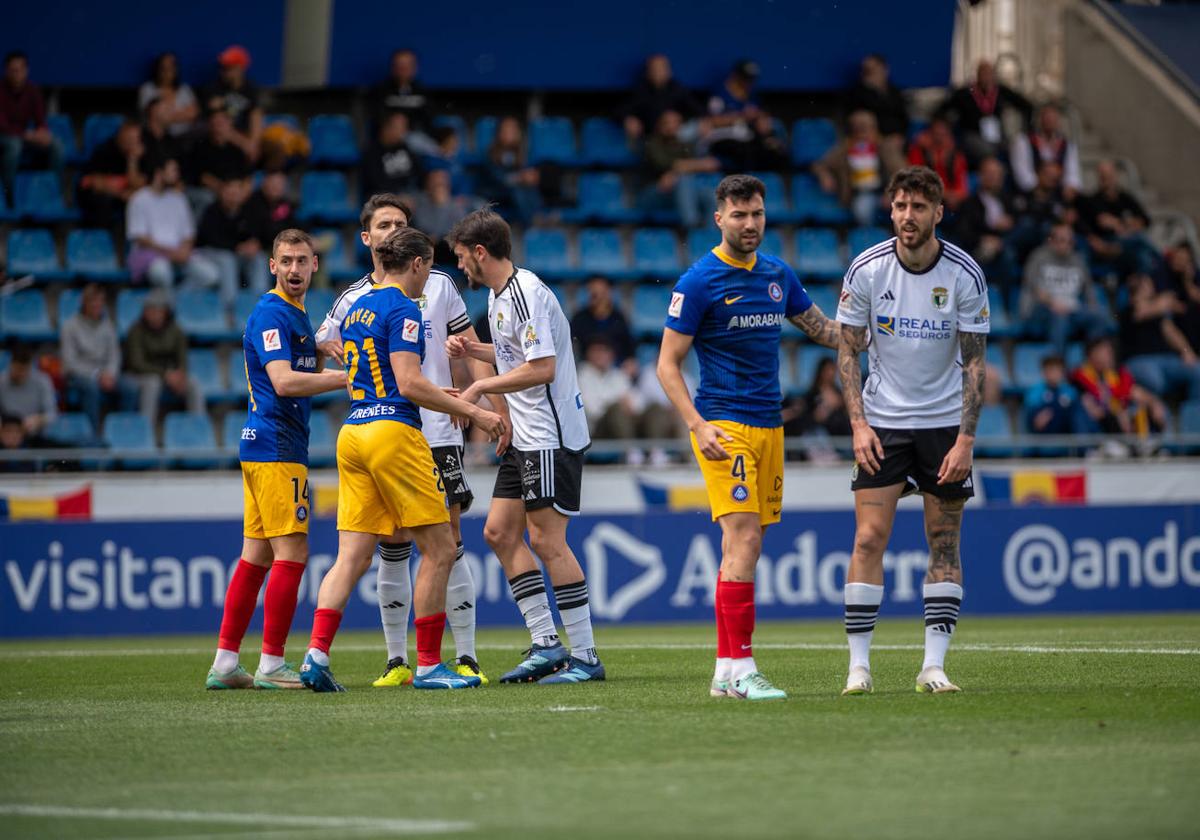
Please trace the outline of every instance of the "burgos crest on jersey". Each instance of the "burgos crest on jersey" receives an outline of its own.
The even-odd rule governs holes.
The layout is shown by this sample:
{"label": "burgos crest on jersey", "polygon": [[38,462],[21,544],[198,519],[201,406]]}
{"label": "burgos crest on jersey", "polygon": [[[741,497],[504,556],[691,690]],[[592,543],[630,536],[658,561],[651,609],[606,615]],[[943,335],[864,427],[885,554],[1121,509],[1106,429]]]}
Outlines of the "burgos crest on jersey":
{"label": "burgos crest on jersey", "polygon": [[738,483],[731,489],[731,496],[734,501],[741,503],[747,501],[749,494],[748,488],[743,484]]}
{"label": "burgos crest on jersey", "polygon": [[931,296],[932,303],[938,310],[942,310],[947,305],[949,297],[947,289],[943,287],[936,287],[932,289]]}
{"label": "burgos crest on jersey", "polygon": [[502,329],[504,320],[502,312],[497,312],[496,317],[496,327],[498,331]]}
{"label": "burgos crest on jersey", "polygon": [[773,301],[778,302],[782,300],[783,294],[781,286],[776,282],[771,282],[768,287],[768,292],[770,297]]}
{"label": "burgos crest on jersey", "polygon": [[419,310],[424,311],[427,306],[427,295],[421,295],[416,302],[418,306]]}

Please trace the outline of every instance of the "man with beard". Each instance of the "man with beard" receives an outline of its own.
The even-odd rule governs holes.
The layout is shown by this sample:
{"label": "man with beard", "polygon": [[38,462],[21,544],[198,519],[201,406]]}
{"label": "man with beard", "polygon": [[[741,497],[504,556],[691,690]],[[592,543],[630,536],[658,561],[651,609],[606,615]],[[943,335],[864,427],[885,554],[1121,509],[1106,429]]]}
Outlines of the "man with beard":
{"label": "man with beard", "polygon": [[[989,329],[988,296],[984,274],[968,253],[935,237],[935,227],[942,218],[943,184],[935,171],[917,165],[897,172],[889,183],[895,237],[858,255],[845,275],[837,317],[841,325],[839,369],[852,430],[855,459],[851,487],[855,494],[856,532],[845,589],[845,624],[850,650],[850,667],[844,695],[866,694],[874,690],[869,665],[870,643],[883,593],[883,555],[889,539],[899,497],[915,490],[924,494],[925,523],[931,558],[923,590],[926,631],[924,663],[915,683],[918,692],[939,693],[960,691],[945,675],[944,660],[957,620],[963,592],[959,548],[964,503],[973,495],[972,450],[983,397],[986,336]],[[869,376],[863,388],[859,354],[869,346]]]}
{"label": "man with beard", "polygon": [[[717,657],[711,696],[755,700],[785,699],[787,694],[773,686],[754,664],[751,641],[755,621],[754,577],[765,528],[780,521],[783,479],[783,441],[779,360],[782,323],[786,318],[820,344],[837,348],[838,327],[814,305],[792,269],[776,257],[757,253],[765,227],[765,184],[750,175],[731,175],[717,185],[715,222],[722,234],[721,243],[689,269],[676,284],[669,305],[657,369],[663,389],[691,431],[693,449],[706,483],[712,516],[721,525],[723,557],[716,592]],[[701,384],[693,404],[680,367],[693,344],[701,367]]]}

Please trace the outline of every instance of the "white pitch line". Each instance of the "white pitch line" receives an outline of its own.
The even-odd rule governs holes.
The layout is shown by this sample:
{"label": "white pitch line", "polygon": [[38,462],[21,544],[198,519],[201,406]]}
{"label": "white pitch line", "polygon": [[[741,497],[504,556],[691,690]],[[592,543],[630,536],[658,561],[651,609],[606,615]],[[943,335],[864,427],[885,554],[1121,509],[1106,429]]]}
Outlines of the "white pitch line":
{"label": "white pitch line", "polygon": [[467,831],[475,828],[470,822],[416,819],[316,816],[308,816],[253,813],[184,811],[149,809],[96,808],[44,805],[10,804],[0,803],[0,814],[13,816],[79,819],[98,819],[126,821],[196,823],[212,823],[238,825],[286,826],[302,829],[322,828],[334,831],[349,829],[354,830],[369,830],[402,834],[447,833]]}
{"label": "white pitch line", "polygon": [[[1040,654],[1168,655],[1195,656],[1200,655],[1200,648],[1188,647],[1156,647],[1085,644],[1080,646],[1035,644],[966,643],[953,645],[955,652],[990,652]],[[34,650],[0,649],[0,659],[96,657],[158,656],[174,655],[178,656],[208,654],[212,652],[211,648],[142,648],[120,649],[85,648],[81,649],[50,649]],[[642,643],[638,644],[611,644],[601,646],[606,650],[675,650],[686,651],[715,649],[712,643]],[[754,647],[764,650],[836,651],[845,650],[845,643],[756,643]],[[351,644],[336,646],[335,652],[368,652],[382,650],[382,645]],[[901,651],[924,650],[922,644],[873,644],[872,649]],[[480,644],[476,647],[481,650],[510,651],[518,649],[521,645]]]}
{"label": "white pitch line", "polygon": [[594,712],[603,710],[602,706],[569,706],[561,705],[557,706],[548,707],[546,711],[560,713],[583,712]]}

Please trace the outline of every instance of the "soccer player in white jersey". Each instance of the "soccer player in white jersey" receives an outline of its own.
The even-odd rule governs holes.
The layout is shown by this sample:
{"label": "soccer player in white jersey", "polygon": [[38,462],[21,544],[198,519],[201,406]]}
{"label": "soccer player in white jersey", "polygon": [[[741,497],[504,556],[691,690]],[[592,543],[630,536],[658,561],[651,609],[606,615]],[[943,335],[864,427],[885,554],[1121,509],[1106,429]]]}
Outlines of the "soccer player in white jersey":
{"label": "soccer player in white jersey", "polygon": [[[447,350],[451,358],[469,357],[496,366],[497,375],[476,380],[461,396],[470,403],[483,394],[504,394],[509,404],[513,439],[501,462],[483,535],[502,563],[515,599],[530,632],[532,643],[524,661],[501,678],[501,682],[571,683],[605,679],[605,670],[596,653],[585,576],[566,540],[568,518],[579,513],[584,452],[591,444],[577,380],[569,324],[555,296],[535,274],[511,262],[511,232],[506,221],[488,208],[466,215],[446,237],[472,287],[490,288],[488,314],[493,344],[482,344],[459,334],[448,339]],[[571,649],[569,653],[559,640],[539,567],[523,537],[527,528],[532,548],[547,569]]]}
{"label": "soccer player in white jersey", "polygon": [[[895,237],[858,255],[846,272],[837,317],[842,327],[838,363],[852,428],[855,459],[851,486],[855,497],[856,531],[845,590],[845,625],[851,652],[845,695],[866,694],[873,690],[869,659],[870,642],[883,595],[883,554],[889,540],[899,497],[915,490],[924,495],[925,529],[931,556],[924,585],[925,655],[915,686],[919,692],[940,693],[960,691],[945,675],[944,661],[957,620],[963,594],[959,537],[965,501],[973,495],[972,450],[984,392],[986,334],[990,328],[986,279],[976,262],[962,250],[935,237],[935,229],[942,216],[943,185],[937,173],[920,165],[896,172],[888,186]],[[869,373],[864,387],[859,361],[862,350],[868,350]]]}
{"label": "soccer player in white jersey", "polygon": [[[447,612],[456,648],[456,660],[450,667],[462,676],[477,676],[488,682],[478,665],[475,643],[475,587],[470,567],[464,560],[460,524],[461,514],[468,510],[473,500],[463,469],[463,435],[447,415],[421,407],[421,431],[430,446],[446,492],[452,528],[457,547],[446,595]],[[381,543],[377,583],[388,661],[375,686],[384,687],[412,684],[413,672],[407,658],[408,624],[413,601],[409,562],[413,545],[410,534],[402,528]],[[383,273],[375,250],[395,230],[409,225],[410,210],[396,195],[377,194],[368,199],[361,212],[362,240],[373,252],[373,270],[340,294],[316,334],[320,351],[342,360],[340,323],[361,296],[375,288]],[[462,299],[449,275],[432,269],[418,304],[423,316],[426,351],[421,373],[443,389],[454,386],[451,364],[444,351],[447,336],[461,334],[476,338]],[[491,401],[505,411],[502,397]]]}

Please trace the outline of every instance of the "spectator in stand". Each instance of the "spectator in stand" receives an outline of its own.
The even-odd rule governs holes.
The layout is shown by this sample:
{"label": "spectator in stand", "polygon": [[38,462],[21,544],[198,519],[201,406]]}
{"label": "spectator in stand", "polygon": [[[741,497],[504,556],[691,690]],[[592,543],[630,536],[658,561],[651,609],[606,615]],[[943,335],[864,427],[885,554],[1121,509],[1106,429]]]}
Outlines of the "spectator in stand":
{"label": "spectator in stand", "polygon": [[645,185],[642,190],[639,205],[645,211],[676,211],[682,223],[689,228],[699,226],[715,209],[715,201],[706,190],[699,189],[694,176],[698,173],[720,171],[721,165],[715,157],[698,155],[693,145],[681,139],[682,116],[674,111],[665,111],[660,116],[653,133],[645,142],[643,168]]}
{"label": "spectator in stand", "polygon": [[478,190],[483,197],[498,204],[501,209],[521,223],[528,224],[541,209],[543,204],[540,187],[542,174],[539,168],[527,165],[521,124],[515,117],[506,116],[498,122],[494,139],[485,156],[479,177]]}
{"label": "spectator in stand", "polygon": [[793,421],[785,434],[808,434],[818,432],[834,436],[850,436],[852,432],[837,376],[836,360],[832,357],[823,357],[819,362],[811,385],[800,401],[800,406],[793,406],[790,412],[785,409],[785,414]]}
{"label": "spectator in stand", "polygon": [[[0,452],[13,452],[27,449],[37,442],[27,436],[20,418],[12,415],[0,414]],[[21,473],[34,471],[35,465],[32,461],[0,459],[0,473]]]}
{"label": "spectator in stand", "polygon": [[150,76],[138,89],[138,107],[145,113],[149,108],[151,102],[158,101],[163,103],[163,116],[169,135],[181,139],[193,129],[200,115],[199,104],[190,86],[180,80],[177,56],[171,52],[165,52],[155,58]]}
{"label": "spectator in stand", "polygon": [[1156,291],[1153,280],[1147,275],[1138,274],[1131,277],[1129,282],[1130,292],[1129,304],[1120,315],[1120,343],[1125,363],[1137,382],[1160,398],[1179,388],[1187,399],[1200,399],[1200,361],[1194,348],[1172,317],[1175,313],[1177,300],[1170,291]]}
{"label": "spectator in stand", "polygon": [[664,54],[654,54],[647,58],[642,73],[634,87],[630,100],[620,110],[626,136],[632,141],[640,139],[657,125],[660,116],[667,111],[676,111],[687,124],[703,115],[703,108],[694,95],[673,76],[669,59]]}
{"label": "spectator in stand", "polygon": [[144,145],[139,124],[126,120],[112,137],[97,146],[86,165],[81,179],[78,200],[86,226],[107,228],[119,239],[126,212],[126,205],[132,195],[146,184],[148,171]]}
{"label": "spectator in stand", "polygon": [[0,85],[0,181],[10,206],[14,205],[14,186],[16,173],[22,161],[27,160],[46,166],[61,175],[63,164],[63,149],[58,140],[51,134],[46,121],[46,108],[40,88],[29,80],[29,65],[27,56],[22,52],[14,51],[7,54],[4,61],[4,78]]}
{"label": "spectator in stand", "polygon": [[245,48],[235,45],[227,48],[218,55],[219,76],[217,81],[203,91],[202,98],[208,113],[222,112],[228,115],[232,123],[232,131],[229,136],[229,141],[239,148],[251,163],[256,162],[261,154],[261,144],[263,129],[263,111],[261,105],[261,95],[256,85],[247,78],[246,73],[251,63],[250,54]]}
{"label": "spectator in stand", "polygon": [[198,142],[193,150],[189,168],[188,182],[204,188],[208,193],[197,205],[205,205],[215,197],[224,181],[240,179],[250,176],[251,162],[239,145],[234,142],[235,133],[231,117],[224,111],[213,111],[208,118],[208,131],[205,137]]}
{"label": "spectator in stand", "polygon": [[636,374],[636,363],[634,359],[635,345],[625,315],[615,306],[612,285],[608,278],[601,275],[593,275],[586,280],[587,303],[571,318],[571,334],[580,351],[594,339],[602,337],[607,340],[615,353],[617,363],[625,367],[630,377]]}
{"label": "spectator in stand", "polygon": [[944,202],[948,211],[955,213],[970,194],[966,156],[958,149],[950,123],[943,118],[934,117],[927,129],[920,132],[909,146],[908,159],[909,164],[927,166],[938,174],[944,184]]}
{"label": "spectator in stand", "polygon": [[704,124],[705,130],[697,147],[702,155],[712,155],[720,158],[724,169],[742,171],[763,168],[779,168],[787,164],[788,154],[782,139],[776,136],[772,119],[760,106],[754,87],[760,74],[759,66],[751,60],[741,60],[734,65],[722,84],[709,99],[708,108],[709,115]]}
{"label": "spectator in stand", "polygon": [[126,224],[131,249],[127,262],[134,282],[147,281],[159,287],[171,288],[179,274],[187,285],[215,286],[219,280],[218,268],[194,252],[195,224],[190,205],[183,193],[178,162],[168,158],[156,166],[151,183],[134,194],[129,203]]}
{"label": "spectator in stand", "polygon": [[825,192],[837,195],[841,203],[850,210],[858,225],[871,225],[887,206],[887,198],[884,188],[893,173],[904,167],[903,157],[898,148],[882,142],[874,116],[869,111],[857,111],[848,116],[846,136],[829,150],[812,168],[820,186]]}
{"label": "spectator in stand", "polygon": [[457,194],[465,194],[473,191],[474,181],[462,152],[461,139],[456,129],[451,126],[443,125],[432,129],[431,137],[436,146],[436,150],[427,156],[423,165],[424,169],[441,168],[450,172],[453,192]]}
{"label": "spectator in stand", "polygon": [[95,429],[100,429],[102,410],[113,407],[123,411],[133,410],[137,397],[136,385],[121,376],[121,354],[116,329],[108,314],[104,291],[93,282],[83,289],[79,312],[66,319],[60,328],[60,350],[68,393],[73,394],[82,411],[88,415]]}
{"label": "spectator in stand", "polygon": [[401,113],[406,117],[411,134],[410,138],[413,149],[422,155],[434,152],[435,145],[427,133],[431,128],[431,100],[424,85],[418,81],[418,58],[412,49],[400,49],[392,53],[389,78],[379,85],[372,94],[376,123],[381,126],[388,114]]}
{"label": "spectator in stand", "polygon": [[605,335],[595,335],[585,346],[578,376],[580,391],[588,396],[583,407],[593,438],[612,439],[631,439],[637,436],[637,420],[642,408],[630,377],[617,363],[616,354],[612,344]]}
{"label": "spectator in stand", "polygon": [[1107,331],[1109,323],[1097,300],[1094,285],[1086,262],[1075,246],[1075,237],[1069,224],[1059,223],[1053,227],[1046,243],[1032,253],[1026,265],[1020,310],[1029,327],[1045,336],[1059,355],[1065,355],[1067,343],[1073,334],[1083,331],[1090,340]]}
{"label": "spectator in stand", "polygon": [[14,346],[8,369],[0,374],[0,414],[18,419],[25,440],[36,442],[45,428],[58,417],[57,398],[53,384],[48,375],[36,368],[32,346],[22,343]]}
{"label": "spectator in stand", "polygon": [[376,139],[367,150],[363,158],[362,179],[364,194],[371,195],[385,192],[399,194],[413,193],[419,188],[423,172],[419,156],[409,145],[410,135],[408,117],[403,111],[393,111],[384,116]]}
{"label": "spectator in stand", "polygon": [[283,230],[296,227],[295,217],[296,205],[288,193],[288,180],[285,173],[278,171],[268,173],[264,176],[258,189],[250,196],[246,206],[246,212],[249,217],[251,227],[255,234],[263,251],[268,254],[272,249],[275,237]]}
{"label": "spectator in stand", "polygon": [[972,162],[976,163],[989,156],[999,156],[1006,153],[1008,146],[1005,123],[1007,111],[1011,109],[1019,114],[1022,127],[1029,123],[1033,107],[1026,99],[1014,90],[998,82],[994,66],[990,61],[983,60],[978,63],[975,83],[955,90],[937,110],[936,115],[947,117],[963,141],[964,150]]}
{"label": "spectator in stand", "polygon": [[1082,189],[1082,183],[1077,145],[1062,131],[1062,116],[1057,106],[1048,103],[1038,110],[1034,129],[1015,136],[1010,145],[1010,158],[1013,177],[1018,189],[1027,192],[1033,190],[1037,183],[1037,164],[1043,161],[1052,160],[1058,163],[1063,173],[1063,187],[1069,199],[1073,197]]}
{"label": "spectator in stand", "polygon": [[1089,430],[1115,434],[1146,434],[1153,430],[1163,428],[1166,416],[1165,405],[1148,391],[1139,385],[1126,367],[1117,365],[1115,350],[1111,338],[1101,337],[1088,341],[1084,363],[1072,373],[1072,382],[1080,391],[1082,404]]}
{"label": "spectator in stand", "polygon": [[205,403],[199,384],[187,371],[187,339],[180,327],[175,323],[168,292],[157,288],[146,297],[140,319],[131,327],[125,343],[125,371],[138,382],[140,410],[153,426],[157,422],[159,409],[163,402],[184,406],[188,412],[196,413],[204,411]]}
{"label": "spectator in stand", "polygon": [[1176,322],[1193,348],[1200,347],[1200,283],[1197,278],[1197,271],[1195,257],[1189,245],[1185,241],[1168,251],[1166,257],[1165,288],[1175,296],[1174,310]]}
{"label": "spectator in stand", "polygon": [[261,231],[256,228],[246,205],[252,186],[249,180],[228,180],[222,184],[217,201],[209,205],[201,218],[196,235],[196,256],[211,263],[217,270],[217,285],[223,305],[232,305],[238,289],[243,286],[253,291],[264,292],[271,286],[266,252],[260,241]]}
{"label": "spectator in stand", "polygon": [[900,152],[906,144],[910,123],[906,102],[903,93],[890,80],[890,69],[885,58],[878,54],[870,54],[862,59],[859,79],[846,95],[844,113],[848,115],[858,111],[867,111],[874,115],[881,136],[884,142],[892,144],[896,151]]}
{"label": "spectator in stand", "polygon": [[[639,437],[652,440],[662,440],[686,438],[688,431],[680,416],[666,395],[658,378],[654,363],[643,367],[637,377],[636,386],[636,397],[643,407],[639,422]],[[650,449],[649,460],[650,466],[663,466],[671,460],[663,448],[657,446]],[[639,450],[632,450],[629,454],[630,463],[641,463],[645,455]],[[684,371],[683,377],[690,393],[695,393],[696,384],[690,374]]]}
{"label": "spectator in stand", "polygon": [[1002,289],[1006,295],[1020,280],[1020,269],[1012,239],[1018,223],[1016,202],[1005,185],[1005,168],[997,158],[984,158],[980,165],[977,191],[966,199],[960,207],[955,228],[955,239],[961,247],[970,252],[983,270],[989,284]]}
{"label": "spectator in stand", "polygon": [[1041,360],[1042,382],[1029,388],[1024,397],[1024,410],[1025,426],[1028,432],[1033,434],[1062,435],[1081,433],[1088,430],[1088,424],[1082,408],[1078,391],[1067,381],[1066,368],[1063,358],[1057,355],[1048,355]]}
{"label": "spectator in stand", "polygon": [[179,136],[170,132],[171,127],[168,116],[168,106],[164,99],[151,99],[145,105],[142,112],[143,117],[141,136],[147,169],[151,169],[157,161],[169,158],[180,159],[183,152],[183,142]]}
{"label": "spectator in stand", "polygon": [[1068,199],[1062,187],[1062,169],[1056,161],[1043,161],[1038,166],[1038,185],[1030,192],[1017,195],[1014,201],[1018,216],[1017,226],[1012,235],[1012,241],[1017,253],[1018,260],[1025,261],[1032,250],[1040,246],[1048,236],[1052,227],[1059,223],[1075,224],[1079,218],[1076,204]]}
{"label": "spectator in stand", "polygon": [[1081,202],[1081,226],[1086,233],[1089,246],[1096,261],[1109,264],[1123,277],[1136,273],[1144,273],[1156,276],[1162,272],[1162,260],[1147,233],[1151,221],[1144,207],[1131,193],[1121,188],[1117,168],[1112,160],[1103,160],[1097,166],[1098,190]]}
{"label": "spectator in stand", "polygon": [[450,173],[444,169],[434,169],[424,175],[424,189],[416,195],[413,204],[413,225],[431,237],[437,245],[435,251],[435,262],[451,263],[455,260],[444,239],[454,225],[467,214],[483,205],[482,201],[473,196],[456,196],[452,194]]}

